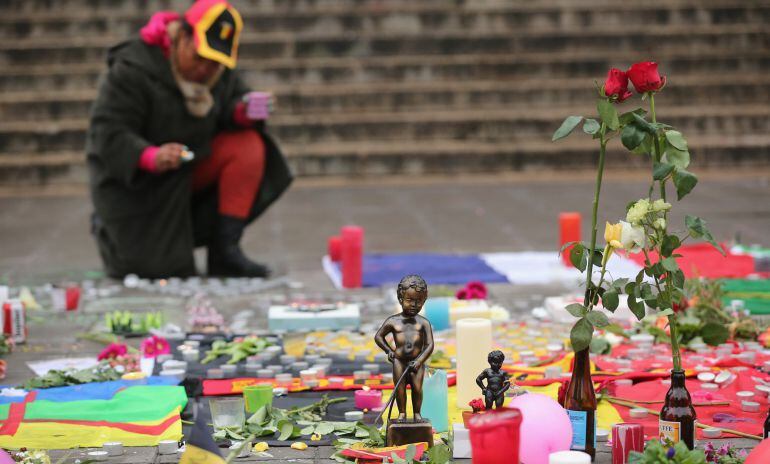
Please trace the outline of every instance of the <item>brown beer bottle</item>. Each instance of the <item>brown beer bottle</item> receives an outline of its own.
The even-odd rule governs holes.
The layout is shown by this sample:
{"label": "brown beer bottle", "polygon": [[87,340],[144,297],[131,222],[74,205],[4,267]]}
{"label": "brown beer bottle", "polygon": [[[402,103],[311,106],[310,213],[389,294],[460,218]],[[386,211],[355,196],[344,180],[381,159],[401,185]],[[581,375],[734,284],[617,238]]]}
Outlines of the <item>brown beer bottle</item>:
{"label": "brown beer bottle", "polygon": [[659,438],[665,444],[675,444],[681,441],[691,450],[695,447],[696,412],[692,404],[691,396],[685,386],[685,372],[681,370],[672,370],[671,377],[671,385],[666,395],[664,405],[661,411],[659,423]]}
{"label": "brown beer bottle", "polygon": [[596,452],[596,416],[597,402],[590,371],[589,351],[587,348],[575,353],[572,376],[566,391],[564,406],[569,415],[573,430],[571,450],[586,452],[594,461]]}

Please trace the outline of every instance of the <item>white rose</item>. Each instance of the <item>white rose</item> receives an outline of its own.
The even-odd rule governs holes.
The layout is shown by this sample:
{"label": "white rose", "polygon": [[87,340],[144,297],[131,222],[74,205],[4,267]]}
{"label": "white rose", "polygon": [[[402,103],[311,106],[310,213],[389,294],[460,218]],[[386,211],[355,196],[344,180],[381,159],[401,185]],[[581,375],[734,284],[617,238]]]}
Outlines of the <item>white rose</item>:
{"label": "white rose", "polygon": [[630,223],[636,225],[640,224],[648,213],[650,209],[650,204],[649,200],[645,199],[640,199],[628,210],[626,219]]}
{"label": "white rose", "polygon": [[632,253],[639,252],[646,245],[646,239],[643,226],[633,225],[628,222],[620,221],[622,225],[621,240],[623,247],[626,251]]}

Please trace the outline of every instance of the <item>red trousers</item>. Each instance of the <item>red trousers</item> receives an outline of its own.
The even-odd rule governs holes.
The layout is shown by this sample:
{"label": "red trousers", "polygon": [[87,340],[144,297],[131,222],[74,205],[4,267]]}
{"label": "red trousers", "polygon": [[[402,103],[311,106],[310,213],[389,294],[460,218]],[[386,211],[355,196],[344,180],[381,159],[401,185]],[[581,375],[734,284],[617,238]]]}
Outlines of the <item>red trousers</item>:
{"label": "red trousers", "polygon": [[264,175],[265,161],[265,148],[262,138],[253,130],[242,130],[233,132],[223,132],[216,136],[212,143],[212,154],[196,166],[193,176],[193,189],[197,191],[215,184],[218,184],[218,214],[231,216],[243,219],[247,218],[260,186]]}

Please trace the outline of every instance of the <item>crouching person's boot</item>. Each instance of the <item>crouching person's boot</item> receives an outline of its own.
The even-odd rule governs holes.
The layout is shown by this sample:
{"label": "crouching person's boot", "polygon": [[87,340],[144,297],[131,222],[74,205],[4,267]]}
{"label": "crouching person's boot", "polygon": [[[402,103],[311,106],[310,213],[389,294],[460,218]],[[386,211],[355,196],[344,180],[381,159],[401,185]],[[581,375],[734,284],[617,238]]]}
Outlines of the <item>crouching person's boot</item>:
{"label": "crouching person's boot", "polygon": [[239,243],[246,225],[246,221],[232,216],[219,215],[214,238],[208,248],[208,276],[254,277],[268,277],[271,271],[267,266],[251,260],[241,250]]}

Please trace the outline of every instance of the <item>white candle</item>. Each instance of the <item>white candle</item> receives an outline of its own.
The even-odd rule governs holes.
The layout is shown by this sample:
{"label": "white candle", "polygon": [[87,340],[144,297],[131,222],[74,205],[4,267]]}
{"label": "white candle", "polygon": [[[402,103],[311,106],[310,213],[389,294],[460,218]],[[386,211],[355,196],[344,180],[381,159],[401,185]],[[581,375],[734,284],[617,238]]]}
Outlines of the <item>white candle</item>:
{"label": "white candle", "polygon": [[487,319],[470,318],[458,320],[456,328],[457,366],[457,407],[464,409],[469,409],[468,403],[472,400],[481,396],[481,392],[475,381],[477,376],[485,369],[489,367],[487,357],[492,348],[492,331],[491,322]]}
{"label": "white candle", "polygon": [[549,454],[549,464],[591,464],[591,459],[590,455],[582,452],[574,451],[562,451],[558,452]]}

